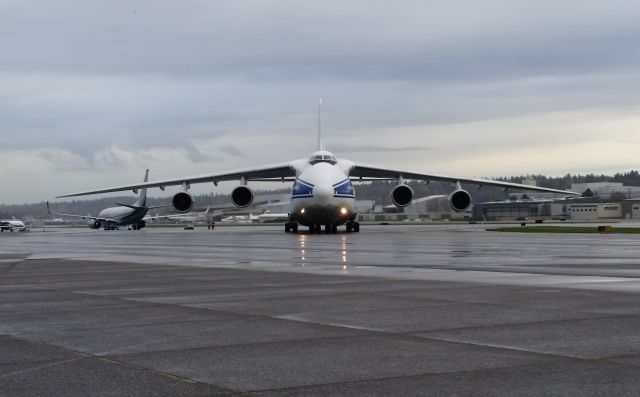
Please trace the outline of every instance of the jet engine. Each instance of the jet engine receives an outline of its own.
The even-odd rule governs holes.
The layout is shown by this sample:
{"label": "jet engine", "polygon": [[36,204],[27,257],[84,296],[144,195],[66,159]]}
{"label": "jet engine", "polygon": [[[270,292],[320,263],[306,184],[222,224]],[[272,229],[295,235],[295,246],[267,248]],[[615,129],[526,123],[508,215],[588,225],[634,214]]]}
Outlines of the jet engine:
{"label": "jet engine", "polygon": [[245,208],[252,204],[254,198],[254,194],[252,190],[246,186],[242,185],[233,189],[232,194],[231,192],[232,201],[236,207]]}
{"label": "jet engine", "polygon": [[401,184],[393,188],[391,192],[391,197],[394,204],[398,207],[405,207],[411,204],[413,197],[413,190],[409,186],[404,184]]}
{"label": "jet engine", "polygon": [[466,191],[461,189],[452,192],[449,196],[448,199],[450,207],[455,211],[460,212],[466,211],[470,207],[471,203],[471,195]]}
{"label": "jet engine", "polygon": [[185,213],[191,211],[194,202],[193,198],[191,194],[187,192],[178,192],[173,196],[172,203],[177,212],[181,213]]}
{"label": "jet engine", "polygon": [[88,224],[89,228],[94,229],[99,229],[101,227],[101,223],[99,221],[95,220],[92,220],[88,222]]}

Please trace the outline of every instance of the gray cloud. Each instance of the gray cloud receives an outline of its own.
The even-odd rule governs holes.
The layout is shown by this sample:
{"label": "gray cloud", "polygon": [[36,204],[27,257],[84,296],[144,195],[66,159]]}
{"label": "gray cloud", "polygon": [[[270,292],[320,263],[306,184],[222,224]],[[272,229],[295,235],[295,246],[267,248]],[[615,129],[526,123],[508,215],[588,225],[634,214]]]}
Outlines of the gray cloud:
{"label": "gray cloud", "polygon": [[433,148],[425,146],[408,146],[404,147],[392,146],[388,146],[369,144],[331,144],[330,149],[340,153],[365,153],[388,152],[399,152],[420,151],[424,151],[433,150]]}
{"label": "gray cloud", "polygon": [[220,147],[220,151],[234,157],[245,157],[245,154],[241,151],[235,146],[231,144],[227,144]]}
{"label": "gray cloud", "polygon": [[[617,0],[607,2],[508,0],[439,2],[410,0],[391,3],[380,0],[340,2],[302,3],[291,0],[279,1],[214,2],[202,0],[165,3],[149,0],[94,2],[63,0],[56,2],[7,0],[0,4],[0,52],[7,55],[0,65],[0,135],[3,154],[28,153],[52,168],[39,171],[43,178],[65,173],[80,186],[92,172],[103,173],[106,183],[121,183],[115,170],[109,179],[109,166],[123,170],[158,161],[168,155],[183,168],[156,171],[180,174],[218,166],[222,157],[230,167],[282,161],[281,154],[313,151],[315,128],[315,100],[324,97],[327,142],[334,151],[357,154],[364,161],[378,159],[383,152],[390,162],[421,161],[420,151],[430,150],[430,160],[455,155],[463,148],[471,152],[514,148],[526,141],[531,146],[576,141],[596,142],[604,135],[614,142],[634,141],[637,134],[634,116],[640,103],[640,54],[638,50],[640,2]],[[40,198],[44,191],[35,188],[19,194]],[[570,115],[559,123],[554,114],[560,112]],[[0,171],[6,181],[17,171]],[[263,150],[273,144],[279,150]]]}

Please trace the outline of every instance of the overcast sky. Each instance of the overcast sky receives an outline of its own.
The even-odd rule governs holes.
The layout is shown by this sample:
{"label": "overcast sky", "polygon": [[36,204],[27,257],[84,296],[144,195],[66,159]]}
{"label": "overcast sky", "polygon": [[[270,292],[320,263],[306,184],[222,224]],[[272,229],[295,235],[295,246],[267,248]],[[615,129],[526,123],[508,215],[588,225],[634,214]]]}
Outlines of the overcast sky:
{"label": "overcast sky", "polygon": [[[323,97],[327,146],[339,156],[366,162],[437,173],[483,177],[525,174],[606,173],[640,168],[640,1],[535,0],[439,1],[180,1],[44,1],[0,0],[0,202],[11,203],[45,200],[67,192],[138,182],[148,166],[153,180],[285,161],[309,155],[315,147],[317,98]],[[213,191],[212,184],[194,189],[197,193]]]}

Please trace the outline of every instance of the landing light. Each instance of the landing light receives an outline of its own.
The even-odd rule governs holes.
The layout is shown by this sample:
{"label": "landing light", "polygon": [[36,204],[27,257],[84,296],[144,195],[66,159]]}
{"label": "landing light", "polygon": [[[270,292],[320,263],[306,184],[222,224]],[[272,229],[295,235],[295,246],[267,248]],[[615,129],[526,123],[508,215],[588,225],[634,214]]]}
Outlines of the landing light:
{"label": "landing light", "polygon": [[348,211],[347,209],[343,207],[344,208],[341,208],[340,212],[342,213],[340,214],[346,215]]}
{"label": "landing light", "polygon": [[303,209],[305,208],[301,209],[300,213],[303,214],[305,213],[305,209]]}

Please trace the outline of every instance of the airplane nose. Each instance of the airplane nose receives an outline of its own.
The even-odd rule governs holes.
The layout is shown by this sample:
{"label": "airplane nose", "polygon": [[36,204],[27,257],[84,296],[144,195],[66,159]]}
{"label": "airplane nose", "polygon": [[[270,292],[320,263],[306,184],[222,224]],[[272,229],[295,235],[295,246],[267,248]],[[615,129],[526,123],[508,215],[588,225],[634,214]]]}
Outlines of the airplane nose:
{"label": "airplane nose", "polygon": [[313,194],[316,199],[319,203],[324,204],[328,204],[330,200],[333,196],[333,185],[316,185],[313,190]]}

